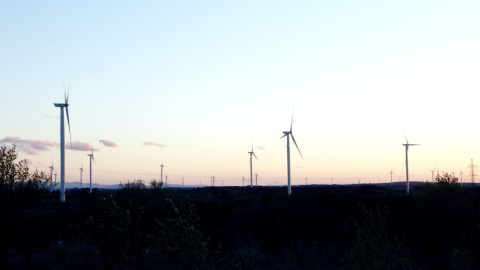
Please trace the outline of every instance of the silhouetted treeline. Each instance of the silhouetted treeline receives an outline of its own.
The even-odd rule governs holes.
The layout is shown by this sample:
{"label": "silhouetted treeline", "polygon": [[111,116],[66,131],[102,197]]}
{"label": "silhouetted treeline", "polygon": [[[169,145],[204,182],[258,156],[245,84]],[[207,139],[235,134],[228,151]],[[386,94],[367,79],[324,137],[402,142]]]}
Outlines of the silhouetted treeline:
{"label": "silhouetted treeline", "polygon": [[[436,183],[425,183],[416,188],[408,195],[401,191],[373,185],[294,187],[292,196],[288,197],[285,188],[261,188],[221,187],[190,189],[163,189],[162,183],[137,181],[123,184],[121,189],[113,191],[101,190],[93,194],[85,194],[77,190],[68,190],[66,203],[59,202],[58,194],[49,193],[48,179],[31,177],[10,181],[2,176],[0,204],[1,216],[0,267],[7,269],[475,269],[480,262],[480,191],[473,187],[461,187],[450,175],[438,176]],[[0,172],[10,172],[1,165]]]}

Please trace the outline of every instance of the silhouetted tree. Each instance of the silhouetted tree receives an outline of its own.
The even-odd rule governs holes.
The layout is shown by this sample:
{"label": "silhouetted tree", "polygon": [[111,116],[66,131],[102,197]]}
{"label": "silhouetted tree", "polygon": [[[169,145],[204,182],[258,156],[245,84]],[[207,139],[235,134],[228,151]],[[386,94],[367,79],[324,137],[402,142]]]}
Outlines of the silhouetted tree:
{"label": "silhouetted tree", "polygon": [[383,214],[378,209],[372,210],[361,205],[361,209],[364,215],[362,219],[354,221],[355,231],[355,235],[353,245],[344,255],[344,262],[343,269],[353,269],[358,270],[363,269],[368,270],[372,270],[376,269],[381,270],[394,269],[400,267],[403,269],[411,268],[411,263],[408,257],[408,253],[404,250],[403,245],[396,236],[392,241],[389,236],[389,232],[387,224],[387,208]]}
{"label": "silhouetted tree", "polygon": [[18,156],[16,152],[16,148],[14,145],[9,149],[5,146],[0,146],[0,268],[2,268],[8,260],[22,253],[28,261],[32,254],[47,245],[49,241],[45,234],[39,234],[38,213],[29,210],[39,200],[40,196],[48,191],[53,185],[47,175],[43,172],[36,171],[30,174],[27,164],[23,162],[14,163]]}

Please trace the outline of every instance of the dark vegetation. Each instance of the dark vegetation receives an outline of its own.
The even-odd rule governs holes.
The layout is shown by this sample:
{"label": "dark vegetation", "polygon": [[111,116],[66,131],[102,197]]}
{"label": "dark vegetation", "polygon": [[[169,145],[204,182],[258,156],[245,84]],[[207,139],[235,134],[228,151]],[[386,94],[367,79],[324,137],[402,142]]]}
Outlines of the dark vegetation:
{"label": "dark vegetation", "polygon": [[480,190],[474,187],[461,187],[455,177],[447,173],[437,177],[436,183],[425,183],[417,187],[408,195],[401,191],[375,185],[297,187],[289,198],[285,188],[242,188],[238,187],[187,189],[164,189],[161,182],[153,181],[149,183],[139,180],[122,184],[121,189],[112,191],[100,190],[92,195],[73,190],[67,191],[67,201],[61,204],[58,194],[50,194],[51,183],[47,176],[40,172],[30,173],[24,164],[15,162],[16,156],[15,149],[0,148],[0,268],[7,269],[474,269],[480,264]]}

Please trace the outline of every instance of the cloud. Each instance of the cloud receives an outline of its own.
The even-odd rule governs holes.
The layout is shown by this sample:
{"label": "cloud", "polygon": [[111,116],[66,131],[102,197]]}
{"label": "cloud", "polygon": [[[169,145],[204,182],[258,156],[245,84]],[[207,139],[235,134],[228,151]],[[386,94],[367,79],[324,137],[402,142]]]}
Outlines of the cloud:
{"label": "cloud", "polygon": [[266,151],[266,148],[263,146],[257,146],[257,147],[259,150]]}
{"label": "cloud", "polygon": [[[87,143],[76,141],[72,143],[71,146],[73,150],[82,151],[92,151],[93,148],[93,151],[99,151],[99,149],[95,148],[94,149],[90,143]],[[66,149],[70,148],[70,145],[66,143],[65,147]]]}
{"label": "cloud", "polygon": [[0,140],[0,143],[9,144],[14,144],[19,152],[23,152],[27,154],[28,155],[37,155],[39,151],[40,152],[49,150],[49,148],[58,145],[54,142],[52,142],[45,140],[28,140],[22,139],[19,137],[15,137],[9,136]]}
{"label": "cloud", "polygon": [[111,147],[117,147],[119,146],[115,143],[111,141],[107,140],[100,140],[98,141],[104,145],[104,146]]}
{"label": "cloud", "polygon": [[42,113],[42,115],[41,113],[42,117],[47,118],[53,118],[55,117]]}
{"label": "cloud", "polygon": [[161,148],[165,148],[167,146],[165,145],[153,142],[144,142],[143,145],[146,146],[156,146]]}

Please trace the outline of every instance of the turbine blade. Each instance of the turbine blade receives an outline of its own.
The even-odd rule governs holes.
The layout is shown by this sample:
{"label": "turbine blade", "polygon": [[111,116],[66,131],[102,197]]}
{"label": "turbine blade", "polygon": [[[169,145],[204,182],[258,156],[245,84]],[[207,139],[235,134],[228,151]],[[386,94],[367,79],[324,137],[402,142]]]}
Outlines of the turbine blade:
{"label": "turbine blade", "polygon": [[71,149],[73,152],[73,147],[71,137],[71,132],[69,120],[68,106],[68,102],[66,107],[65,107],[67,118],[67,122],[69,130],[70,140],[71,145]]}
{"label": "turbine blade", "polygon": [[96,166],[96,162],[92,153],[92,158]]}
{"label": "turbine blade", "polygon": [[303,160],[303,157],[297,144],[294,138],[293,134],[292,132],[291,136],[294,143],[297,148],[297,149],[299,152]]}
{"label": "turbine blade", "polygon": [[287,135],[285,134],[281,137],[279,138],[281,139]]}
{"label": "turbine blade", "polygon": [[259,160],[258,158],[253,151],[252,149],[252,151],[253,157],[254,155],[257,160],[258,162]]}
{"label": "turbine blade", "polygon": [[292,116],[291,123],[290,132],[292,132],[293,124],[294,110],[294,108],[292,112]]}
{"label": "turbine blade", "polygon": [[408,145],[408,141],[405,130],[404,129],[404,135],[407,143]]}

